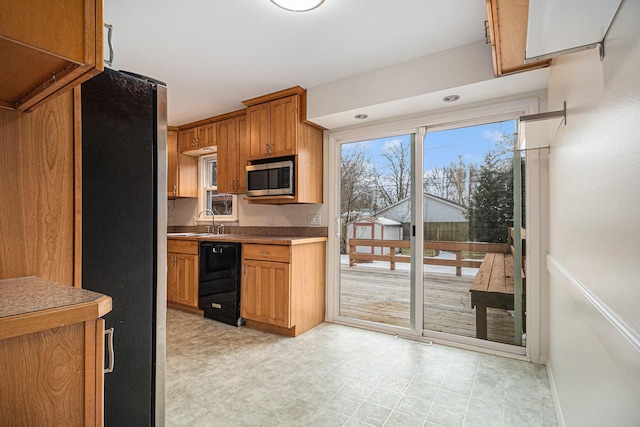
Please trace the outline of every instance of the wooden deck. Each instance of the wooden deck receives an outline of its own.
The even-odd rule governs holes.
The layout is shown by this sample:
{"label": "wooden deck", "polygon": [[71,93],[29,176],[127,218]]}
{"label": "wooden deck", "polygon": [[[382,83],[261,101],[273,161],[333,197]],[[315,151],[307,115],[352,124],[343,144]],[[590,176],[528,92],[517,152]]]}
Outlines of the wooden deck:
{"label": "wooden deck", "polygon": [[[409,327],[409,316],[410,286],[408,270],[392,270],[358,266],[342,265],[340,289],[341,299],[340,312],[341,316],[405,327]],[[474,276],[456,276],[453,268],[451,274],[425,272],[424,280],[425,296],[425,329],[470,337],[476,337],[475,312],[471,307],[469,290]],[[487,308],[487,317],[488,341],[513,344],[514,318],[505,310]]]}

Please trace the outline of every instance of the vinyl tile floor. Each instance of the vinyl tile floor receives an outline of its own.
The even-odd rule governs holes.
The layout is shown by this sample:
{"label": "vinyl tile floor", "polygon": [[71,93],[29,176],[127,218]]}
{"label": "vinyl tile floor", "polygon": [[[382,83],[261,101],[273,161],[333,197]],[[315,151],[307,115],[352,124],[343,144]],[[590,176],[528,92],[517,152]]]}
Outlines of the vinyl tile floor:
{"label": "vinyl tile floor", "polygon": [[288,338],[243,327],[239,328],[169,308],[167,321],[166,426],[279,426],[400,426],[404,427],[419,426],[557,426],[547,374],[544,366],[435,344],[431,345],[399,339],[391,335],[340,325],[325,323],[295,338]]}

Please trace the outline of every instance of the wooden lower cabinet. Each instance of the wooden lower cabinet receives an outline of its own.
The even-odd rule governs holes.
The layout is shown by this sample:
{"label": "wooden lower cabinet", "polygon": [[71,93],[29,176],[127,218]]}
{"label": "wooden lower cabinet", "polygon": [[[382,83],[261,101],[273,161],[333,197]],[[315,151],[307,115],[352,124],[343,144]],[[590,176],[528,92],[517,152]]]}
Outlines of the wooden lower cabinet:
{"label": "wooden lower cabinet", "polygon": [[287,245],[243,244],[243,269],[241,295],[241,314],[245,319],[247,326],[291,336],[297,336],[323,322],[325,314],[325,241]]}
{"label": "wooden lower cabinet", "polygon": [[168,240],[167,245],[168,249],[167,258],[167,298],[168,306],[192,312],[201,313],[198,307],[199,255],[198,254],[199,246],[197,241]]}
{"label": "wooden lower cabinet", "polygon": [[286,328],[292,328],[290,312],[290,289],[289,285],[290,273],[290,264],[286,263],[270,262],[251,260],[244,260],[244,280],[245,286],[242,290],[242,316],[249,319]]}
{"label": "wooden lower cabinet", "polygon": [[111,297],[32,276],[24,277],[0,280],[0,398],[0,426],[102,426],[104,418],[104,380],[105,354],[104,321],[101,317],[111,312]]}
{"label": "wooden lower cabinet", "polygon": [[2,369],[0,376],[0,426],[103,426],[103,410],[104,320],[96,319],[11,338],[0,341],[0,365]]}

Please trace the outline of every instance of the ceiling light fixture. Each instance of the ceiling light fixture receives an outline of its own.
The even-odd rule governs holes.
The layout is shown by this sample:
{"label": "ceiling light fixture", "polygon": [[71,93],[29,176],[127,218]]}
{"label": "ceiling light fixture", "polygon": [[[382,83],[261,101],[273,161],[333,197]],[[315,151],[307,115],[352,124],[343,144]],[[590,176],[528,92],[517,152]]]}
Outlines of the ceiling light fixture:
{"label": "ceiling light fixture", "polygon": [[443,99],[444,102],[452,102],[456,101],[460,99],[460,96],[458,95],[448,95],[450,96],[445,96]]}
{"label": "ceiling light fixture", "polygon": [[304,12],[312,10],[320,6],[326,0],[269,0],[274,4],[283,9],[294,12]]}
{"label": "ceiling light fixture", "polygon": [[360,120],[362,120],[368,118],[368,115],[366,114],[358,114],[354,115],[354,118]]}

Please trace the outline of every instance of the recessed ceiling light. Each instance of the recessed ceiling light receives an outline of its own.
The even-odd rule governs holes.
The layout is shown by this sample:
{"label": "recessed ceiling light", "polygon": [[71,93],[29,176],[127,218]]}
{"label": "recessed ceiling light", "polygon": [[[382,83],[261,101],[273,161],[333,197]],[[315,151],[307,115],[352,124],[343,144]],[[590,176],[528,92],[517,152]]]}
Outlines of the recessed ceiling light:
{"label": "recessed ceiling light", "polygon": [[452,102],[456,101],[460,99],[460,96],[458,95],[448,95],[450,96],[445,96],[443,99],[444,102]]}
{"label": "recessed ceiling light", "polygon": [[362,120],[368,118],[368,115],[366,114],[358,114],[354,115],[354,118],[360,120]]}
{"label": "recessed ceiling light", "polygon": [[215,151],[215,149],[210,147],[206,147],[201,150],[205,151]]}
{"label": "recessed ceiling light", "polygon": [[325,0],[269,0],[274,4],[283,9],[294,12],[303,12],[312,10],[320,6]]}

